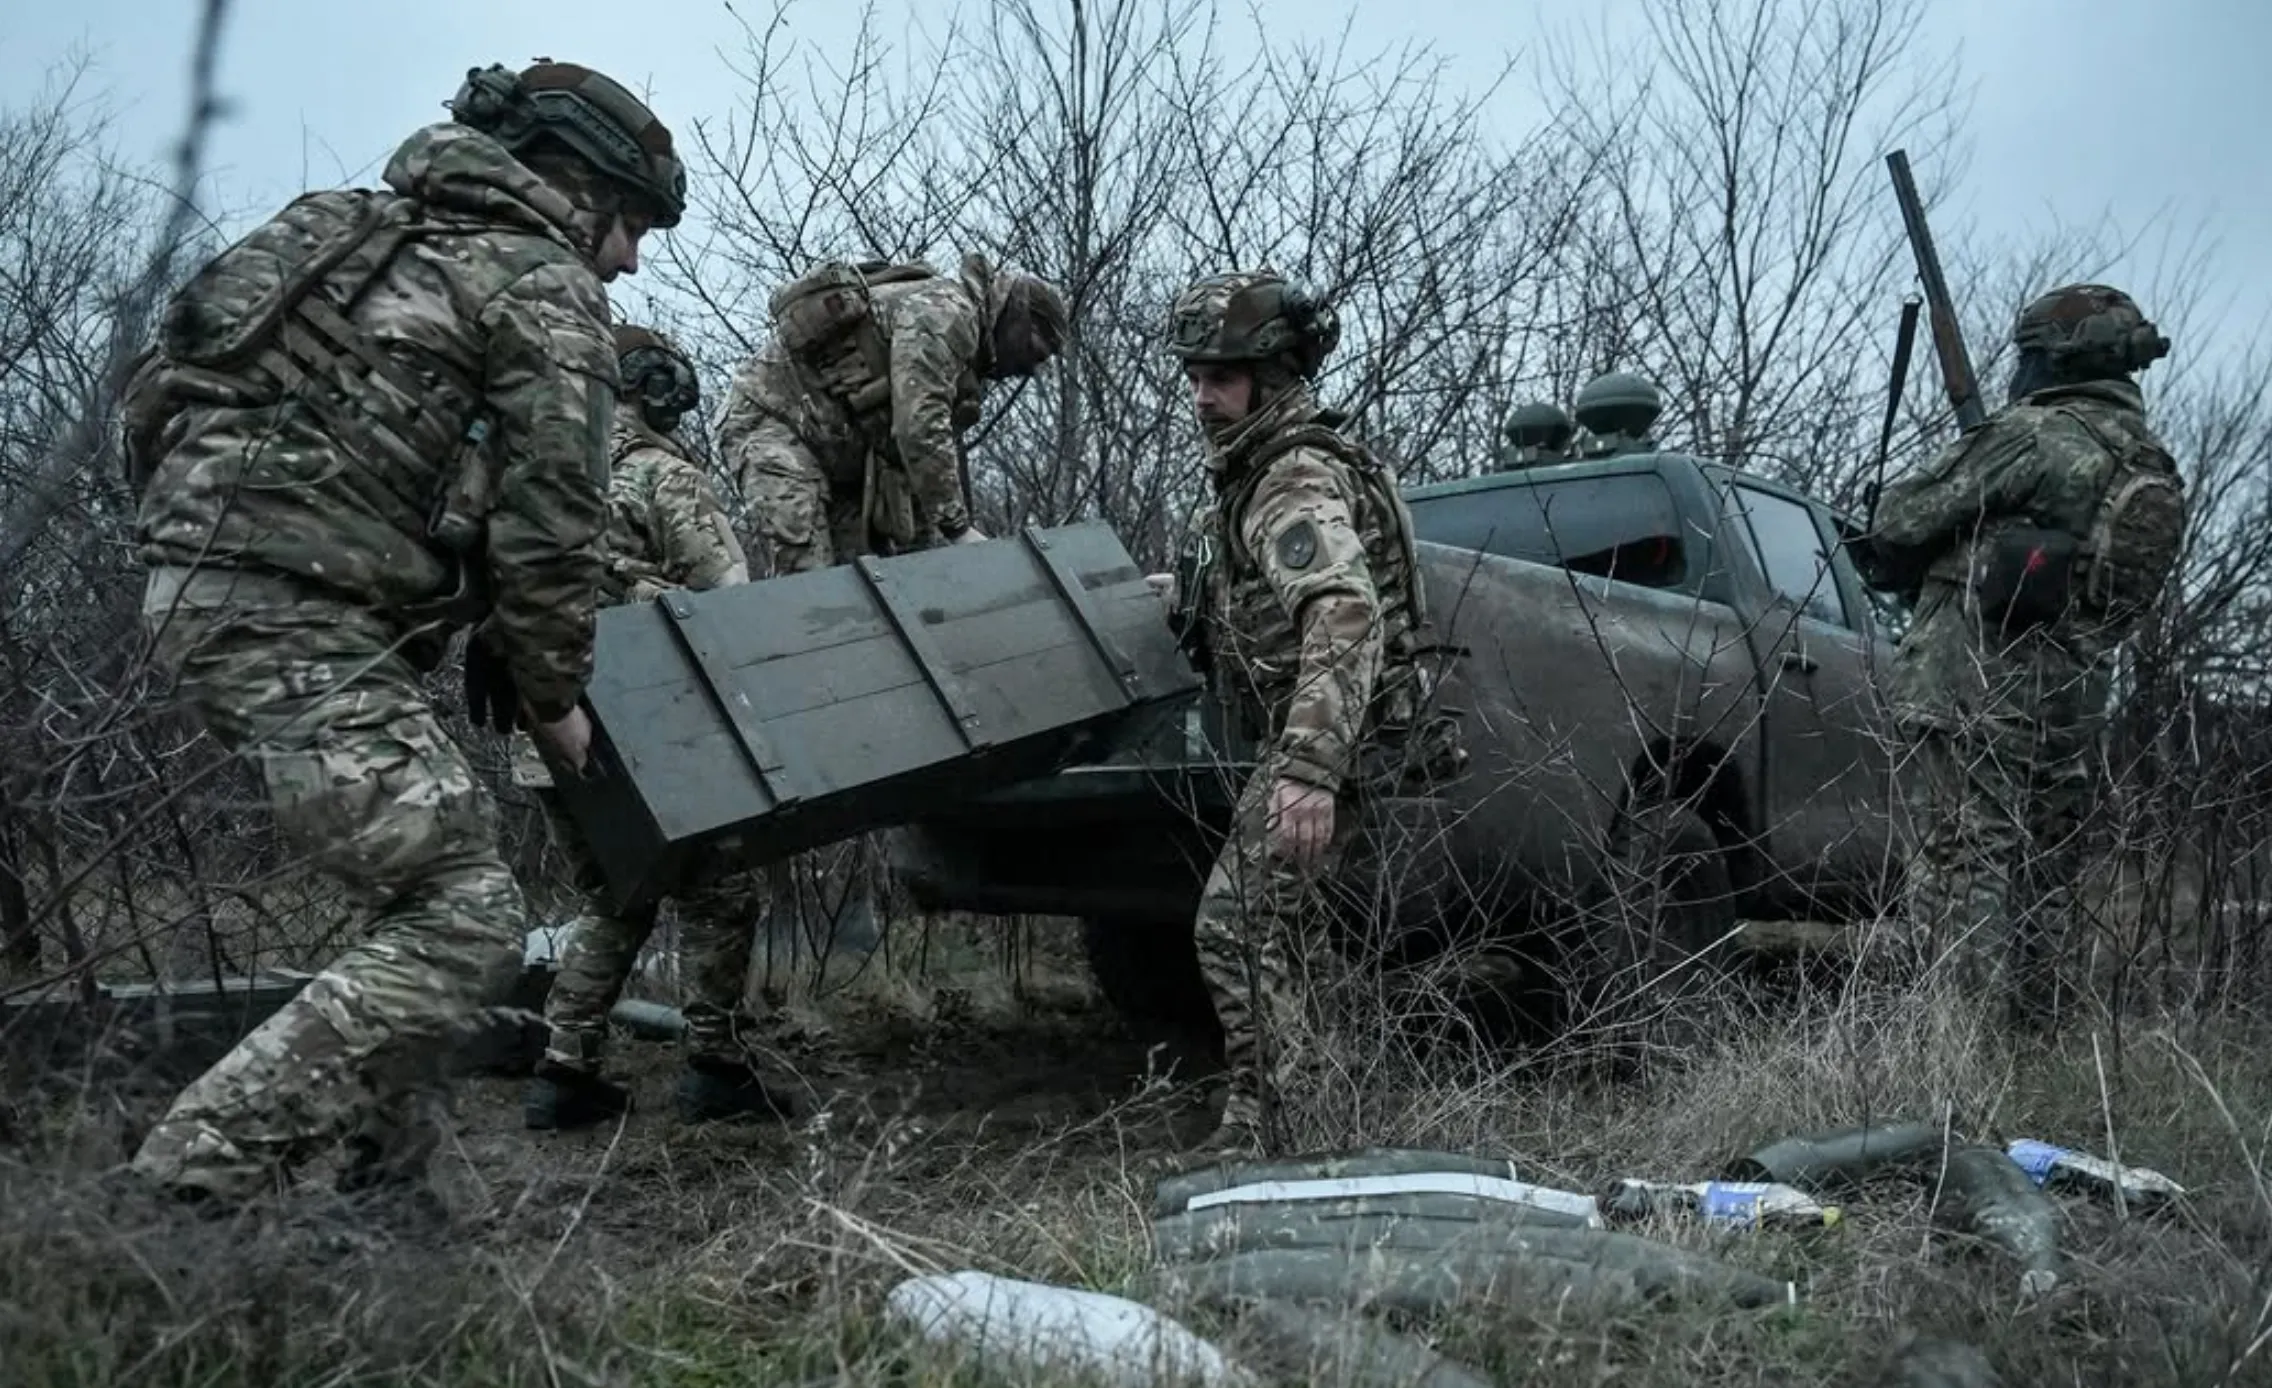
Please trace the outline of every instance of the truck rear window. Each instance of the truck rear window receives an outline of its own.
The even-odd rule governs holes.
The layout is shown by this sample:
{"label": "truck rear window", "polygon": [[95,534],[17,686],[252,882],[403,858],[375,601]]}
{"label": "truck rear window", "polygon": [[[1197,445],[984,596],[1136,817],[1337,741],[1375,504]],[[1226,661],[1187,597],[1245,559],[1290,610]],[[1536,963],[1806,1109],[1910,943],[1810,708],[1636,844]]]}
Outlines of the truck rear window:
{"label": "truck rear window", "polygon": [[1409,501],[1418,539],[1562,568],[1652,588],[1679,588],[1688,575],[1675,500],[1661,478],[1653,473],[1626,473],[1538,483],[1520,483]]}

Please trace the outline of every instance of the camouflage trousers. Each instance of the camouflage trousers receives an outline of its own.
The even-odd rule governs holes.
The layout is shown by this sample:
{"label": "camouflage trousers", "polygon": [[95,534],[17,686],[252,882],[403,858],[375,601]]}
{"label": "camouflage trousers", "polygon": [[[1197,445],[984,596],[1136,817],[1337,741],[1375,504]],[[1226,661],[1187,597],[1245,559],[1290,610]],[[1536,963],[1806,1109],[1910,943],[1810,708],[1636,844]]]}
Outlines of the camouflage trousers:
{"label": "camouflage trousers", "polygon": [[1908,914],[1917,945],[1933,960],[1946,960],[1966,995],[2003,1008],[2015,1020],[2039,1019],[2057,1000],[2056,966],[2074,914],[2081,834],[2098,788],[2096,723],[2084,720],[1991,718],[1973,717],[1957,727],[1908,724],[1915,838],[1905,877]]}
{"label": "camouflage trousers", "polygon": [[371,915],[366,938],[332,960],[296,996],[181,1092],[134,1156],[134,1169],[158,1181],[238,1199],[286,1177],[292,1165],[345,1138],[369,1175],[420,1175],[439,1140],[448,1096],[447,1065],[465,1022],[508,990],[518,965],[524,928],[522,896],[495,843],[493,806],[462,751],[440,725],[401,646],[402,629],[381,615],[317,595],[288,579],[159,569],[145,588],[144,611],[159,662],[220,744],[257,765],[280,836],[301,863],[335,876]]}
{"label": "camouflage trousers", "polygon": [[1300,1090],[1307,1067],[1299,1047],[1309,1006],[1308,972],[1332,954],[1325,928],[1334,876],[1349,855],[1359,821],[1359,806],[1347,795],[1337,798],[1332,838],[1320,862],[1305,867],[1292,864],[1271,850],[1266,820],[1276,772],[1265,762],[1242,789],[1226,835],[1203,888],[1193,924],[1200,971],[1222,1028],[1229,1085],[1222,1117],[1224,1127],[1252,1129],[1273,1150],[1282,1140],[1281,1108],[1287,1094]]}
{"label": "camouflage trousers", "polygon": [[[596,1073],[603,1059],[609,1010],[614,1006],[640,952],[658,923],[660,902],[627,912],[608,909],[598,891],[598,878],[580,833],[549,789],[538,792],[555,845],[569,861],[572,881],[585,896],[585,905],[570,930],[544,1011],[550,1034],[545,1058],[570,1069]],[[759,1020],[746,1003],[754,935],[767,890],[766,874],[754,870],[722,878],[673,897],[678,923],[678,957],[686,995],[680,1011],[686,1020],[688,1057],[747,1065],[749,1057],[743,1038],[752,1036]]]}
{"label": "camouflage trousers", "polygon": [[[831,472],[787,423],[770,417],[756,423],[744,452],[740,483],[750,510],[752,524],[770,557],[769,573],[778,576],[828,567],[877,550],[868,525],[866,502],[861,486],[832,483]],[[856,460],[833,470],[840,476],[865,470]]]}

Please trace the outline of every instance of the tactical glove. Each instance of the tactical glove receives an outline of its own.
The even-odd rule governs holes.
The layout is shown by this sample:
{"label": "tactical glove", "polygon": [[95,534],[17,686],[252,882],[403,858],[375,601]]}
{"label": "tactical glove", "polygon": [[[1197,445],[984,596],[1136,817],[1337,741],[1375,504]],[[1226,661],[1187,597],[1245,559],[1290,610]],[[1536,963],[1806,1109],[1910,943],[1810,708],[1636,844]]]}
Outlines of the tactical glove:
{"label": "tactical glove", "polygon": [[519,723],[519,696],[509,665],[478,633],[467,640],[464,661],[464,689],[469,719],[477,727],[486,726],[500,733],[510,733]]}

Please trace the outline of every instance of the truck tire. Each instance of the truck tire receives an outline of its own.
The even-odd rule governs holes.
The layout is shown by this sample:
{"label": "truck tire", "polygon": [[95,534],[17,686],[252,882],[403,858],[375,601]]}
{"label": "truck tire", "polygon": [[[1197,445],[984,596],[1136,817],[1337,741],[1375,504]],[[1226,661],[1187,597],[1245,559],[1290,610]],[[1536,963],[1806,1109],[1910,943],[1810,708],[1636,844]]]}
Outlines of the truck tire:
{"label": "truck tire", "polygon": [[1738,923],[1736,895],[1726,856],[1705,819],[1693,806],[1657,801],[1621,813],[1608,843],[1604,890],[1583,923],[1574,959],[1564,952],[1575,1024],[1566,1039],[1609,1061],[1613,1069],[1630,1075],[1695,1045],[1708,1031],[1708,1013],[1729,971],[1730,933]]}
{"label": "truck tire", "polygon": [[1164,1044],[1190,1068],[1209,1069],[1221,1064],[1223,1037],[1213,1004],[1199,969],[1191,920],[1146,923],[1088,918],[1081,921],[1084,952],[1100,993],[1127,1029],[1144,1044]]}

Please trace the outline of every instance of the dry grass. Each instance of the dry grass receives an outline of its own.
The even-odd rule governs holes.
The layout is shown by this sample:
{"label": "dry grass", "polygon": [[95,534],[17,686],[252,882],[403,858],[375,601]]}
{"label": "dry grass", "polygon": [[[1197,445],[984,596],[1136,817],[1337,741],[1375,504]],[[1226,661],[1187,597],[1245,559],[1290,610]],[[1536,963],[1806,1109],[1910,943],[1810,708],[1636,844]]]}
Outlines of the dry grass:
{"label": "dry grass", "polygon": [[[511,1081],[470,1083],[444,1178],[460,1229],[445,1247],[339,1235],[302,1200],[265,1223],[208,1224],[159,1207],[103,1178],[164,1096],[108,1083],[25,1108],[0,1159],[0,1362],[11,1385],[492,1384],[1019,1383],[906,1341],[880,1315],[883,1293],[909,1272],[970,1267],[1144,1297],[1150,1288],[1146,1217],[1153,1182],[1209,1119],[1191,1085],[1146,1078],[1144,1053],[1104,1022],[1059,943],[1046,940],[1014,975],[967,944],[936,948],[927,974],[900,960],[795,1011],[803,1068],[828,1105],[799,1130],[684,1130],[652,1111],[615,1130],[538,1137],[521,1131]],[[2195,1192],[2176,1214],[2124,1220],[2107,1206],[2065,1201],[2069,1281],[2045,1301],[2022,1302],[2008,1264],[1928,1224],[1926,1190],[1895,1185],[1851,1203],[1844,1228],[1811,1235],[1652,1231],[1801,1285],[1803,1304],[1766,1312],[1534,1310],[1434,1324],[1439,1347],[1505,1383],[1864,1383],[1894,1337],[1908,1329],[1978,1344],[2010,1383],[2272,1384],[2272,1204],[2263,1157],[2272,1075],[2262,1033],[2245,1023],[2131,1032],[2104,1073],[2087,1034],[2022,1055],[1982,1051],[1943,1010],[1908,997],[1805,1001],[1634,1087],[1603,1087],[1578,1072],[1434,1055],[1425,1074],[1379,1045],[1342,1046],[1303,1122],[1308,1146],[1403,1143],[1504,1154],[1536,1180],[1588,1189],[1618,1174],[1697,1179],[1753,1146],[1795,1129],[1962,1111],[1975,1130],[2104,1148],[2110,1125],[2125,1160],[2166,1170]],[[626,1043],[618,1053],[651,1110],[665,1107],[673,1062],[666,1048]],[[1193,1311],[1189,1323],[1242,1346],[1234,1328]]]}

